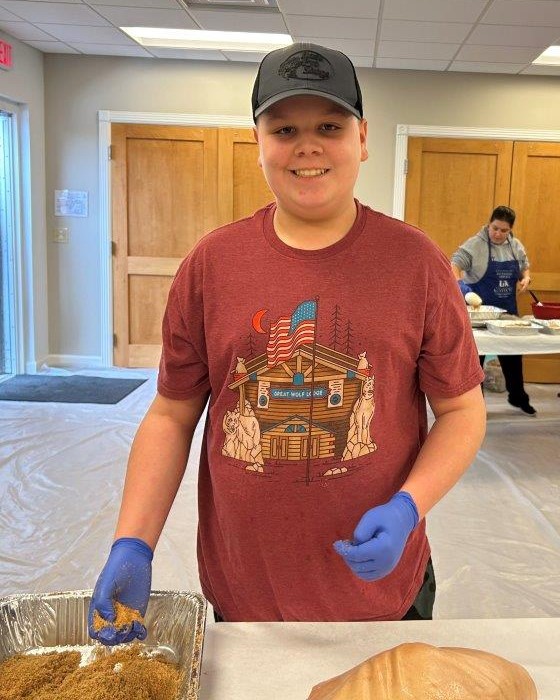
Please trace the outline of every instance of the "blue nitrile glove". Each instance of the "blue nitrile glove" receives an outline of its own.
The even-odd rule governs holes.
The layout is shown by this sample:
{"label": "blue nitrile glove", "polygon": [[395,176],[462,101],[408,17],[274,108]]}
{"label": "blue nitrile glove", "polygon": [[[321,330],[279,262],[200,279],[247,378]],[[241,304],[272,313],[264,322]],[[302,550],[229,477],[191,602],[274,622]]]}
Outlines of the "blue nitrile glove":
{"label": "blue nitrile glove", "polygon": [[386,504],[369,509],[361,518],[354,532],[353,542],[339,540],[333,544],[334,548],[354,573],[365,581],[372,581],[382,578],[390,573],[398,564],[409,536],[418,523],[419,519],[417,508],[410,494],[400,490]]}
{"label": "blue nitrile glove", "polygon": [[122,604],[140,612],[144,616],[148,605],[151,588],[151,565],[153,553],[150,547],[142,540],[132,537],[122,537],[113,543],[108,559],[96,583],[88,613],[88,629],[90,637],[108,646],[129,642],[136,638],[143,639],[147,636],[146,628],[137,620],[120,631],[109,625],[96,632],[93,628],[93,616],[95,609],[102,618],[110,622],[115,620],[113,601],[116,600]]}
{"label": "blue nitrile glove", "polygon": [[473,291],[471,287],[461,279],[459,279],[458,282],[459,287],[463,296],[467,294],[468,293]]}

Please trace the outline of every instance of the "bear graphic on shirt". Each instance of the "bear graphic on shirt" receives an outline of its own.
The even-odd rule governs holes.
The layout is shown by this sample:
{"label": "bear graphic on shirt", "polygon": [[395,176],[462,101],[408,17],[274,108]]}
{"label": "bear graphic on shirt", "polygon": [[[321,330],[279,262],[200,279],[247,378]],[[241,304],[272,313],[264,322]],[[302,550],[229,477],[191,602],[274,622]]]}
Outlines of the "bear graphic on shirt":
{"label": "bear graphic on shirt", "polygon": [[246,462],[248,470],[262,472],[264,463],[262,455],[260,428],[258,420],[249,401],[245,400],[242,413],[238,401],[234,411],[226,411],[222,424],[225,435],[225,439],[222,448],[222,454]]}
{"label": "bear graphic on shirt", "polygon": [[370,376],[363,384],[361,397],[355,402],[350,419],[350,424],[347,441],[347,445],[342,458],[343,461],[353,459],[373,452],[378,448],[371,438],[370,427],[374,413],[375,406],[374,395],[374,377]]}

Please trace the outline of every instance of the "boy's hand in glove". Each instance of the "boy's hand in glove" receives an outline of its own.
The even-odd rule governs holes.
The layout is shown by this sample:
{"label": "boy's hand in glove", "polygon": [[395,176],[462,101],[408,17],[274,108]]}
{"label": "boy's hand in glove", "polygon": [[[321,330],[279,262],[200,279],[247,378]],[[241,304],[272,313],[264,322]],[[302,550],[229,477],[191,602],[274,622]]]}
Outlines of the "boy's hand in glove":
{"label": "boy's hand in glove", "polygon": [[352,542],[339,540],[334,543],[333,547],[355,574],[366,581],[373,581],[384,577],[396,567],[401,557],[409,535],[418,523],[419,519],[417,508],[410,494],[400,491],[393,496],[386,504],[372,508],[363,515],[355,530]]}
{"label": "boy's hand in glove", "polygon": [[[144,617],[148,605],[151,588],[151,565],[153,553],[150,547],[141,539],[123,537],[113,543],[108,559],[96,583],[88,613],[88,630],[91,637],[108,646],[129,642],[136,638],[143,639],[148,635],[145,626],[138,620],[119,628],[114,626],[116,614],[113,602],[117,602],[127,607],[137,611]],[[95,610],[109,624],[96,631],[93,626]]]}

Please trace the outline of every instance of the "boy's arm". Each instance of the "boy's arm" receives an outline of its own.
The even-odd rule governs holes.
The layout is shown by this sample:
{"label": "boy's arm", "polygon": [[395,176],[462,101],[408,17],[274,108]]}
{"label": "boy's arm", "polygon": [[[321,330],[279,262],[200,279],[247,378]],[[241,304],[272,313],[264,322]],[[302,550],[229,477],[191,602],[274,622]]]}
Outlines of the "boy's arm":
{"label": "boy's arm", "polygon": [[413,467],[401,490],[409,493],[415,502],[420,519],[454,486],[472,462],[484,438],[486,423],[486,410],[481,388],[477,387],[457,397],[451,398],[427,397],[436,419],[421,449]]}
{"label": "boy's arm", "polygon": [[204,393],[187,400],[171,400],[158,393],[137,431],[130,453],[120,511],[114,539],[124,537],[136,537],[147,543],[153,551],[156,545],[184,474],[194,432],[209,397]]}
{"label": "boy's arm", "polygon": [[[170,400],[158,394],[150,407],[135,436],[129,459],[124,490],[115,538],[106,563],[96,582],[88,612],[88,628],[90,636],[108,646],[146,638],[147,631],[142,619],[147,609],[151,588],[151,563],[154,549],[184,474],[194,431],[205,406],[207,395],[203,394],[188,400]],[[99,623],[99,618],[114,624],[117,614],[116,602],[138,612],[141,617],[121,627],[113,624]]]}

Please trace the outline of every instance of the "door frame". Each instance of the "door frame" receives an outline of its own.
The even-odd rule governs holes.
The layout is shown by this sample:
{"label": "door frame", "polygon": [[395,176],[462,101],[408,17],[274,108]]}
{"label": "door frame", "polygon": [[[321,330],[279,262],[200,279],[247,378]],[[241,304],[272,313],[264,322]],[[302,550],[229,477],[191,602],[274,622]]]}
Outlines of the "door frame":
{"label": "door frame", "polygon": [[397,124],[396,131],[393,200],[393,217],[404,221],[406,188],[408,137],[456,138],[518,140],[560,142],[560,130],[536,130],[482,127],[478,128],[472,127],[436,126]]}
{"label": "door frame", "polygon": [[[24,206],[27,202],[27,195],[24,189],[23,176],[26,165],[22,151],[23,145],[21,141],[22,121],[26,107],[1,96],[0,101],[0,109],[10,114],[10,152],[4,156],[9,164],[10,180],[9,184],[12,194],[10,201],[10,211],[6,213],[9,219],[7,244],[8,254],[7,270],[9,278],[7,284],[11,298],[9,303],[11,307],[10,312],[12,316],[10,325],[11,367],[12,374],[34,373],[36,369],[35,362],[30,362],[27,368],[25,361],[26,354],[25,333],[25,308],[28,298],[32,298],[32,288],[24,286],[24,278],[33,279],[29,275],[30,269],[27,257],[27,237],[28,227],[24,225]],[[30,308],[28,312],[31,323],[34,317]]]}
{"label": "door frame", "polygon": [[254,126],[253,120],[249,117],[243,116],[138,112],[98,110],[99,133],[98,144],[99,166],[99,222],[100,244],[100,314],[101,336],[101,366],[113,367],[113,307],[111,201],[111,158],[110,154],[111,138],[111,122],[122,123],[156,125],[245,128]]}

